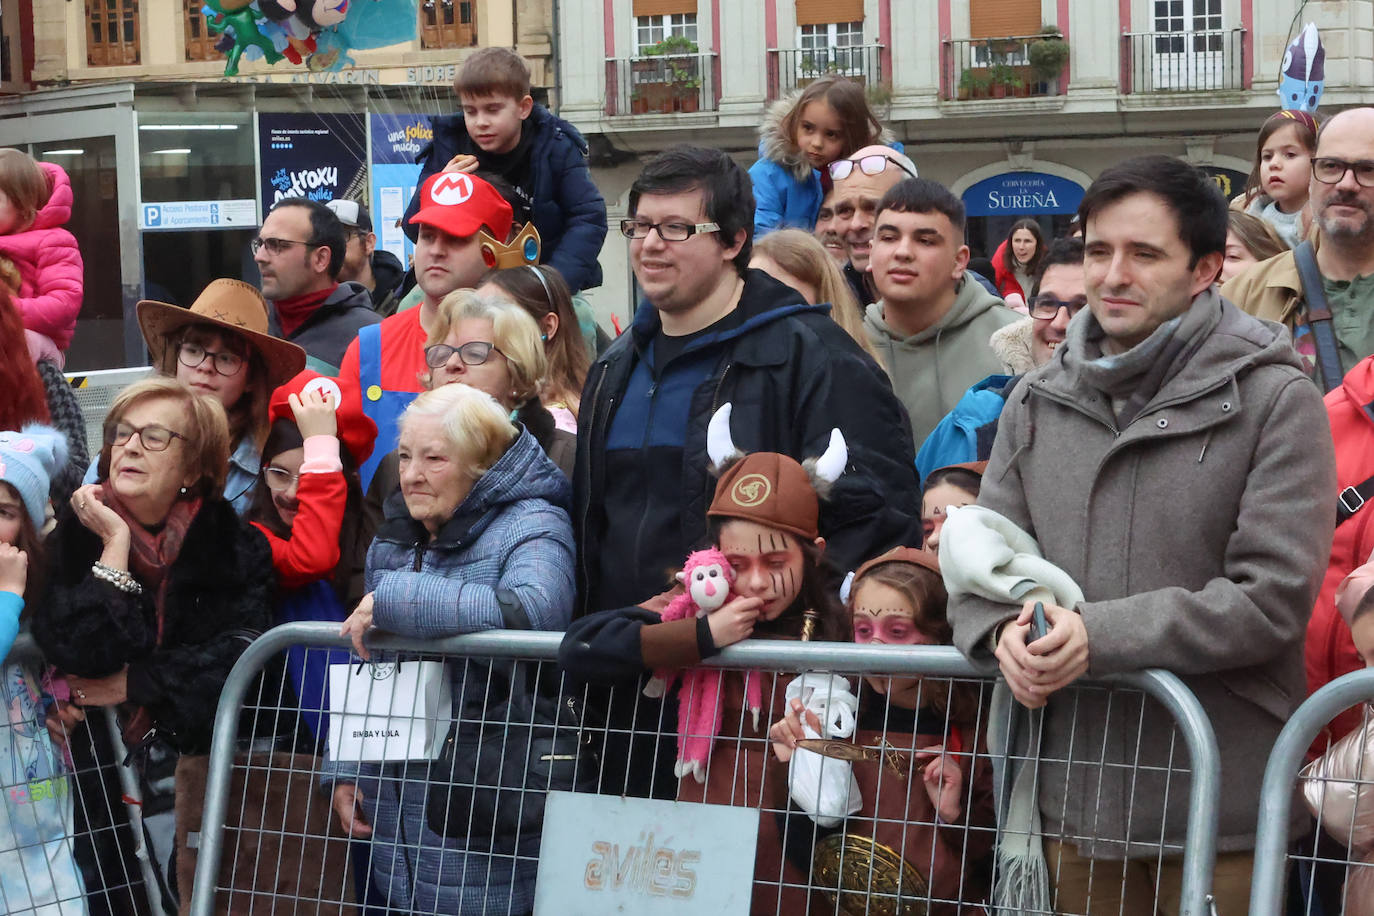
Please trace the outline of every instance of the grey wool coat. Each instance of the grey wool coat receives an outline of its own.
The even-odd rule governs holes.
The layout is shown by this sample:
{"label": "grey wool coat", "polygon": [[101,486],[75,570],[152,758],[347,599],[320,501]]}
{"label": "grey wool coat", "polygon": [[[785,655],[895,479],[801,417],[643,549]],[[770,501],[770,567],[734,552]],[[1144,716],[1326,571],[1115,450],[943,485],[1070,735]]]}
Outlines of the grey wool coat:
{"label": "grey wool coat", "polygon": [[[1047,365],[1028,374],[1014,391],[1003,414],[978,503],[1004,515],[1037,538],[1045,556],[1079,582],[1086,599],[1078,608],[1089,636],[1089,677],[1156,667],[1173,671],[1198,696],[1216,731],[1223,768],[1218,850],[1253,849],[1259,791],[1265,761],[1281,727],[1305,695],[1303,639],[1332,543],[1336,486],[1333,449],[1321,395],[1304,375],[1282,326],[1250,317],[1209,289],[1191,307],[1211,310],[1204,344],[1126,428],[1118,430],[1109,398],[1080,377],[1085,342],[1096,321],[1087,309],[1071,323],[1068,342]],[[1045,832],[1077,839],[1080,853],[1097,858],[1158,855],[1159,842],[1180,843],[1185,830],[1190,779],[1177,773],[1168,781],[1150,766],[1188,766],[1188,755],[1167,711],[1154,702],[1095,690],[1067,690],[1050,699],[1042,757],[1041,775],[1039,800]],[[975,661],[994,662],[989,639],[997,625],[1020,610],[963,594],[949,604],[955,644]]]}

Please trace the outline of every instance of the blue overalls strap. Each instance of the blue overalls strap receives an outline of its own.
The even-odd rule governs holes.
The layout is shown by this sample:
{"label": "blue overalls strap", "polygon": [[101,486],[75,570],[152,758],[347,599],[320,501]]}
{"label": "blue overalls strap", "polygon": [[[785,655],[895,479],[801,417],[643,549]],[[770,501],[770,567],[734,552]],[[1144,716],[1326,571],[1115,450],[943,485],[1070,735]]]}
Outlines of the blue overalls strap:
{"label": "blue overalls strap", "polygon": [[416,396],[416,392],[401,392],[384,390],[381,384],[381,324],[373,324],[359,330],[359,379],[363,412],[376,423],[378,434],[372,454],[359,470],[363,490],[366,491],[382,458],[396,448],[399,416]]}

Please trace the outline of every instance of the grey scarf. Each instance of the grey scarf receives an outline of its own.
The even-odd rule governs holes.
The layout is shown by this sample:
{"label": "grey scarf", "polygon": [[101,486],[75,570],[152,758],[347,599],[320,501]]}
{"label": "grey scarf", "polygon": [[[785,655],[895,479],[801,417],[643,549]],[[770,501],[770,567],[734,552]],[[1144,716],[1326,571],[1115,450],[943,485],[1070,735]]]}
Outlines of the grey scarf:
{"label": "grey scarf", "polygon": [[1083,320],[1072,323],[1068,329],[1066,364],[1076,370],[1083,382],[1111,397],[1119,429],[1124,429],[1140,414],[1166,383],[1183,370],[1220,319],[1222,299],[1212,286],[1197,296],[1185,312],[1163,323],[1145,340],[1123,353],[1112,355],[1104,354],[1102,346],[1105,333],[1093,314],[1088,313]]}

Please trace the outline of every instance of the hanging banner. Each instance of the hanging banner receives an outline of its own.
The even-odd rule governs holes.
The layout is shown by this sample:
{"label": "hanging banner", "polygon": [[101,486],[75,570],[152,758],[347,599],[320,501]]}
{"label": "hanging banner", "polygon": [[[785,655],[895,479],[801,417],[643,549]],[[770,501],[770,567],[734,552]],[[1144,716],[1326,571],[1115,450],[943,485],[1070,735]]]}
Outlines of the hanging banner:
{"label": "hanging banner", "polygon": [[365,200],[367,179],[365,122],[362,114],[263,113],[259,117],[262,208],[264,216],[280,200],[287,197],[303,197],[323,202],[338,198]]}
{"label": "hanging banner", "polygon": [[994,176],[976,183],[962,194],[968,216],[1011,216],[1068,213],[1076,212],[1084,193],[1084,188],[1073,181],[1049,174],[1029,171],[1017,171]]}
{"label": "hanging banner", "polygon": [[316,0],[312,3],[299,3],[294,0],[207,0],[200,11],[209,34],[219,37],[214,48],[225,55],[225,77],[237,77],[242,60],[263,61],[273,66],[304,68],[304,72],[335,70],[355,65],[349,52],[395,46],[410,46],[418,32],[417,0],[368,0],[350,5],[349,0]]}
{"label": "hanging banner", "polygon": [[387,113],[370,115],[372,193],[370,206],[378,247],[386,249],[399,258],[403,265],[408,265],[414,246],[401,229],[400,220],[414,192],[421,167],[414,161],[417,154],[433,138],[429,115]]}

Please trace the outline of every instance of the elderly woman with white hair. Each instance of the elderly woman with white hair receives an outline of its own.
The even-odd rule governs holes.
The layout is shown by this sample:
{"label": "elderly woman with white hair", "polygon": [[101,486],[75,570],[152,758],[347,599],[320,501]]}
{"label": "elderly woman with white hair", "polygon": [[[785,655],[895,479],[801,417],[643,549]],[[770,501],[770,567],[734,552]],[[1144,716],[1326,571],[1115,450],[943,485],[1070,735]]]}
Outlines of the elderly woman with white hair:
{"label": "elderly woman with white hair", "polygon": [[[500,298],[479,296],[465,289],[448,294],[440,303],[426,341],[425,360],[428,370],[419,380],[428,391],[452,384],[464,384],[486,392],[507,410],[511,420],[530,432],[536,442],[570,481],[575,460],[576,436],[556,426],[555,418],[541,402],[538,392],[548,366],[538,324],[523,307]],[[393,451],[381,460],[368,488],[365,510],[373,528],[382,523],[384,502],[395,494],[399,483],[397,454]]]}
{"label": "elderly woman with white hair", "polygon": [[[386,516],[367,555],[365,597],[341,628],[364,658],[368,654],[362,638],[372,628],[410,636],[437,638],[502,627],[561,630],[569,623],[574,597],[574,545],[569,515],[570,485],[529,433],[510,422],[509,409],[484,392],[464,384],[451,384],[420,394],[401,416],[398,455],[401,499],[386,502]],[[437,835],[426,824],[427,764],[349,764],[327,763],[335,809],[345,830],[355,837],[371,837],[372,882],[394,911],[412,912],[525,914],[532,910],[536,861],[486,852],[478,841]],[[476,665],[451,664],[454,717],[479,718],[484,703],[496,703]]]}

